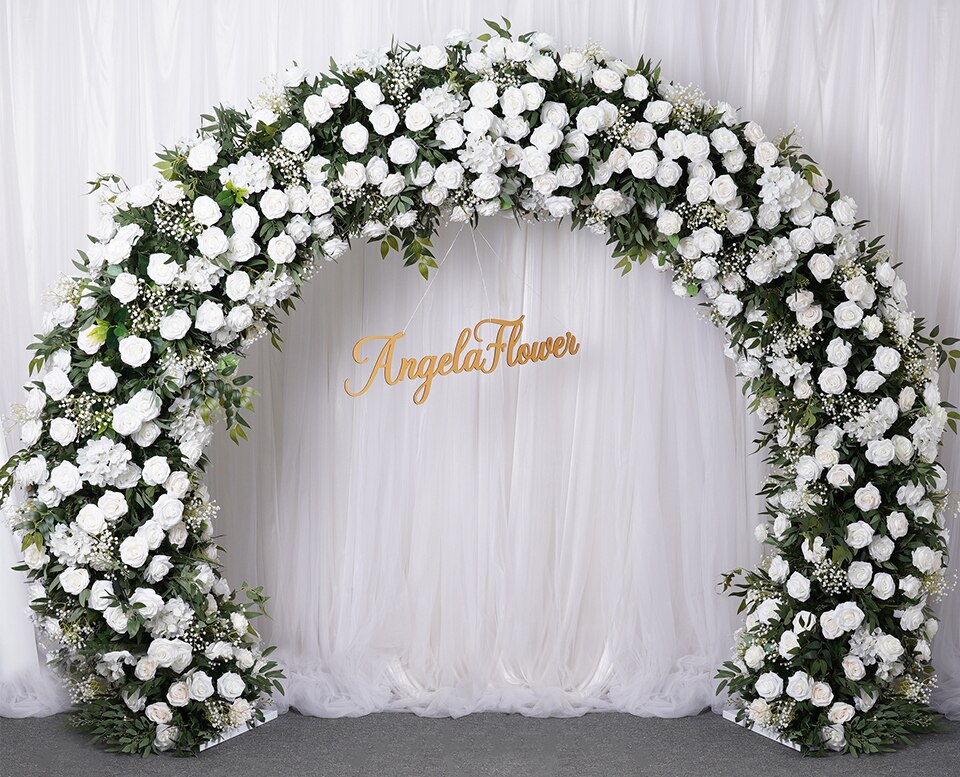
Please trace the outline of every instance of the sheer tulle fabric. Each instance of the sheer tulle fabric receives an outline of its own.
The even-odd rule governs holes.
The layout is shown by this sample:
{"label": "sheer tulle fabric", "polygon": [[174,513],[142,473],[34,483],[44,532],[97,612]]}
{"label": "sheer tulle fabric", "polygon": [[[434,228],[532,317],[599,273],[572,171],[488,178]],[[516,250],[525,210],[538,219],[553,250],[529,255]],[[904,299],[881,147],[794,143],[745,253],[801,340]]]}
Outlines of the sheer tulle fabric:
{"label": "sheer tulle fabric", "polygon": [[[754,430],[715,333],[648,266],[620,279],[600,238],[548,225],[519,230],[509,221],[482,222],[479,235],[451,224],[437,240],[438,257],[454,245],[430,291],[414,272],[361,247],[320,274],[286,330],[283,355],[260,343],[246,363],[262,393],[250,442],[238,448],[219,437],[212,449],[211,489],[220,502],[229,578],[265,585],[273,618],[260,624],[289,668],[285,703],[315,715],[354,715],[385,709],[454,716],[486,708],[557,716],[612,709],[662,716],[691,714],[716,703],[711,678],[736,629],[735,603],[715,591],[720,572],[755,559],[762,461],[749,454]],[[483,3],[451,5],[392,1],[328,7],[308,2],[150,5],[30,3],[8,9],[0,77],[6,110],[0,129],[5,184],[0,190],[0,326],[0,406],[16,401],[27,378],[24,347],[41,323],[43,291],[68,264],[92,218],[92,202],[50,195],[52,182],[83,182],[100,170],[116,170],[135,183],[148,170],[153,150],[194,128],[211,103],[252,97],[261,77],[294,59],[314,69],[391,38],[428,42],[489,15]],[[511,11],[516,28],[552,31],[562,46],[597,40],[624,56],[663,59],[665,73],[742,107],[772,133],[799,122],[805,145],[842,189],[854,195],[900,259],[916,310],[960,332],[958,247],[958,191],[943,164],[956,158],[952,136],[936,129],[960,124],[960,107],[949,75],[960,70],[960,50],[951,44],[960,18],[956,4],[640,2],[588,2],[521,7]],[[572,330],[584,345],[573,359],[437,380],[425,406],[413,406],[410,385],[378,386],[356,400],[343,393],[343,379],[361,377],[350,352],[359,337],[406,329],[402,354],[449,351],[460,329],[484,317],[522,314],[530,339]],[[18,550],[9,536],[1,544],[0,715],[46,714],[65,707],[67,697],[38,659],[20,577],[9,570]],[[934,652],[941,681],[935,704],[960,717],[960,595],[941,605],[943,623]],[[957,441],[949,437],[944,462],[952,482],[960,482]],[[960,381],[943,381],[944,396],[958,405]],[[78,67],[52,69],[67,56]]]}

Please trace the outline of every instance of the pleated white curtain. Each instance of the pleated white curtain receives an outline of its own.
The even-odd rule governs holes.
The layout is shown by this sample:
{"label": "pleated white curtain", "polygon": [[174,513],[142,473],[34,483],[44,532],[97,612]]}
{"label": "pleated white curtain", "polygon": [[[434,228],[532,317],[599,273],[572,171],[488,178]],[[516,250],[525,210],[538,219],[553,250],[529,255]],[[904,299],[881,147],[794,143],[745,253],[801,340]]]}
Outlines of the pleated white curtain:
{"label": "pleated white curtain", "polygon": [[[224,438],[213,443],[210,487],[223,508],[220,523],[230,580],[262,584],[272,596],[271,619],[260,625],[289,669],[287,702],[312,715],[350,715],[390,708],[440,716],[493,708],[556,716],[608,708],[655,715],[687,715],[713,703],[711,675],[728,650],[737,621],[734,604],[715,591],[721,571],[755,561],[762,462],[749,454],[754,431],[714,330],[649,267],[619,278],[602,239],[549,225],[519,229],[508,219],[483,221],[477,234],[452,224],[435,241],[443,265],[432,284],[362,245],[318,275],[286,330],[283,354],[258,344],[245,363],[261,393],[250,442],[238,448]],[[452,27],[479,28],[490,4],[357,0],[348,4],[259,2],[7,2],[0,17],[0,162],[6,178],[0,192],[0,406],[16,401],[27,374],[24,347],[41,322],[43,291],[69,263],[94,215],[80,183],[107,169],[135,182],[147,174],[154,150],[195,128],[199,114],[220,100],[241,102],[257,92],[259,79],[294,60],[314,70],[391,39],[437,43]],[[627,59],[660,58],[666,74],[738,105],[771,132],[800,125],[806,147],[842,189],[854,196],[901,259],[917,312],[960,333],[956,128],[960,115],[954,84],[960,69],[960,6],[946,2],[554,2],[503,5],[516,29],[550,31],[563,46],[596,40]],[[578,356],[543,364],[438,379],[425,406],[413,406],[411,385],[377,386],[358,399],[345,395],[342,381],[362,377],[350,354],[359,337],[407,329],[399,349],[405,356],[450,351],[461,328],[489,316],[523,315],[530,339],[572,331],[583,345]],[[39,663],[13,563],[16,548],[9,536],[0,543],[0,714],[41,714],[62,708],[65,699]],[[942,710],[960,715],[960,595],[945,603],[936,652],[942,683],[936,701]],[[960,484],[958,442],[949,440],[945,463],[953,483]],[[943,394],[958,404],[960,380],[946,380]]]}

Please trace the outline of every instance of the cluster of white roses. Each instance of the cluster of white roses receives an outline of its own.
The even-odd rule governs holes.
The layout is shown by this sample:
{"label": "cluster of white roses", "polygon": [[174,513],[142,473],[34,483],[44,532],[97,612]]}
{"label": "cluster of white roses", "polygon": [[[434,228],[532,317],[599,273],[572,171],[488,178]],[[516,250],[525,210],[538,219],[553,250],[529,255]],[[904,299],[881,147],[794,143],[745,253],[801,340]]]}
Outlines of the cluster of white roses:
{"label": "cluster of white roses", "polygon": [[[365,52],[335,74],[312,78],[292,67],[246,112],[220,109],[217,126],[161,155],[165,174],[132,188],[106,187],[103,218],[85,257],[87,277],[60,282],[43,334],[44,370],[18,411],[24,445],[5,507],[24,542],[41,625],[79,669],[72,686],[79,701],[114,697],[152,723],[155,748],[191,746],[220,728],[249,721],[265,687],[257,639],[219,570],[210,521],[215,511],[201,477],[215,409],[235,410],[243,395],[225,368],[246,345],[277,326],[276,315],[324,260],[341,257],[355,237],[414,247],[441,224],[510,211],[530,220],[565,218],[613,239],[621,257],[655,256],[657,269],[672,269],[674,292],[703,298],[727,336],[727,349],[772,431],[771,523],[758,528],[758,539],[776,548],[748,581],[748,615],[736,648],[737,692],[753,720],[791,733],[813,722],[825,746],[845,747],[844,727],[888,693],[922,702],[922,678],[936,624],[925,605],[941,586],[944,542],[942,470],[932,467],[947,417],[938,397],[935,350],[919,337],[902,282],[888,259],[865,246],[856,228],[856,203],[840,194],[785,141],[771,138],[725,103],[709,103],[698,92],[666,83],[645,63],[634,69],[595,46],[558,53],[549,35],[497,36],[477,42],[457,31],[442,45]],[[804,643],[812,637],[843,646],[831,678],[799,663]],[[120,649],[82,651],[100,622]]]}

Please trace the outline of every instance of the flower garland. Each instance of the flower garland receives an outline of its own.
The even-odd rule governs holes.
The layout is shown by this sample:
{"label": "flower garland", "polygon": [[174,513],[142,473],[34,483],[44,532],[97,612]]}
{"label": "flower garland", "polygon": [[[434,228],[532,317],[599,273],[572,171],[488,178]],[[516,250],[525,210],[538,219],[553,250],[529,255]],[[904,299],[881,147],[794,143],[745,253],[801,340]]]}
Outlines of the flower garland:
{"label": "flower garland", "polygon": [[358,239],[380,242],[384,257],[393,249],[425,276],[435,265],[430,239],[444,223],[510,212],[523,221],[563,220],[607,237],[622,272],[647,259],[672,274],[675,294],[699,298],[719,328],[759,417],[772,470],[764,488],[770,520],[756,529],[770,553],[756,569],[726,576],[746,615],[732,658],[718,674],[747,717],[813,750],[877,751],[932,725],[930,643],[938,627],[929,605],[946,590],[945,472],[935,463],[941,435],[958,417],[940,404],[937,367],[960,357],[907,308],[905,285],[880,243],[861,237],[855,201],[837,191],[789,136],[770,140],[756,123],[741,121],[731,106],[661,79],[660,68],[642,59],[634,68],[595,45],[560,53],[546,34],[512,35],[507,20],[477,38],[454,32],[442,47],[400,45],[367,54],[317,77],[289,68],[246,110],[218,106],[197,136],[159,154],[159,175],[130,189],[114,176],[95,180],[104,215],[74,277],[62,279],[30,366],[38,374],[15,412],[25,447],[0,470],[2,506],[22,544],[37,625],[79,708],[78,721],[108,746],[128,752],[192,751],[227,727],[252,723],[283,675],[248,620],[263,609],[263,592],[246,589],[242,598],[224,581],[212,530],[216,507],[204,484],[205,448],[220,417],[235,441],[244,437],[254,392],[237,372],[240,354],[266,333],[278,344],[279,313],[290,313],[301,286]]}

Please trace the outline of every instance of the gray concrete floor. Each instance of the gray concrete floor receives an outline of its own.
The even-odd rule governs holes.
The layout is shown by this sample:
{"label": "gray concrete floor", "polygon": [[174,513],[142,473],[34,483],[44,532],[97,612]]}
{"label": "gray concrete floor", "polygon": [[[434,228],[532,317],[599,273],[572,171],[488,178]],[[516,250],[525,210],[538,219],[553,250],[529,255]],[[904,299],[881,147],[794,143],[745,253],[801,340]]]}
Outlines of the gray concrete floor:
{"label": "gray concrete floor", "polygon": [[407,714],[378,714],[361,718],[321,719],[291,713],[190,759],[178,759],[165,755],[142,758],[107,754],[88,745],[85,736],[70,727],[65,716],[18,720],[0,718],[0,776],[5,777],[145,777],[149,775],[257,776],[310,775],[329,777],[491,777],[499,774],[514,777],[726,777],[792,777],[807,775],[955,777],[960,774],[960,722],[945,722],[943,732],[916,738],[915,746],[892,754],[857,759],[837,756],[813,760],[743,729],[711,713],[680,719],[650,719],[610,713],[593,714],[571,719],[540,719],[492,713],[471,715],[460,719],[429,719]]}

